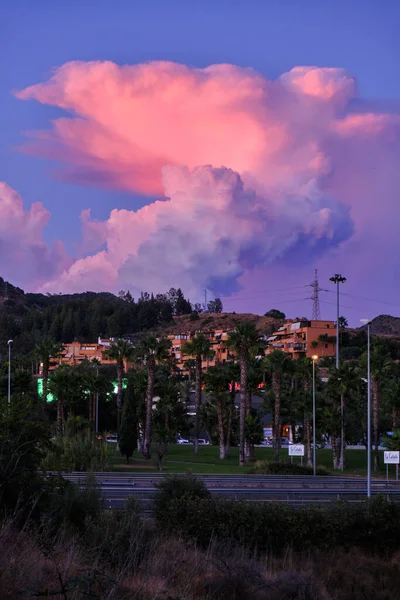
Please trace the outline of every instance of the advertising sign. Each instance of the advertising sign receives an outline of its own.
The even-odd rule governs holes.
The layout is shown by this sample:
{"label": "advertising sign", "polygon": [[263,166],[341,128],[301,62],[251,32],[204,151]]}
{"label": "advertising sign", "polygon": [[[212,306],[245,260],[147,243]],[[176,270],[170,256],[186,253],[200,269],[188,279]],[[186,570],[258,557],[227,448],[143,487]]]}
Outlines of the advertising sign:
{"label": "advertising sign", "polygon": [[385,451],[384,454],[384,463],[387,464],[399,464],[400,460],[400,452],[398,451]]}
{"label": "advertising sign", "polygon": [[290,445],[288,446],[289,456],[304,456],[304,445],[300,444],[296,444],[298,445]]}

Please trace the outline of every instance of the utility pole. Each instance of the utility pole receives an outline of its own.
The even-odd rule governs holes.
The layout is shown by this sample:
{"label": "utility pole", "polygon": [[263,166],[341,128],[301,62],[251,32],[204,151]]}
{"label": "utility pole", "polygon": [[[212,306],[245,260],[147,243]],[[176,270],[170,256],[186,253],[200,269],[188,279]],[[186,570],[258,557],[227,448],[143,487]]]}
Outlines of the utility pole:
{"label": "utility pole", "polygon": [[361,322],[365,325],[367,325],[367,497],[370,498],[371,496],[371,380],[370,357],[370,319],[361,319]]}
{"label": "utility pole", "polygon": [[204,292],[204,296],[205,300],[204,305],[204,312],[207,312],[207,289],[205,289]]}
{"label": "utility pole", "polygon": [[336,330],[336,369],[340,368],[339,367],[339,287],[340,283],[344,283],[347,279],[340,274],[336,274],[330,278],[331,282],[335,283],[337,291],[337,309]]}

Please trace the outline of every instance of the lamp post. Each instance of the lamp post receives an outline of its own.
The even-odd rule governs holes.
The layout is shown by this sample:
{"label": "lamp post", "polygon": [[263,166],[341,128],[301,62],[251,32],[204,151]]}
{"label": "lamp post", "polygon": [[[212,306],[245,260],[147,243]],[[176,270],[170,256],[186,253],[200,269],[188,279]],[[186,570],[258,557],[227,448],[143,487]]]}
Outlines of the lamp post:
{"label": "lamp post", "polygon": [[339,284],[345,282],[347,279],[340,274],[336,274],[330,278],[330,281],[336,284],[337,292],[337,309],[336,330],[336,369],[340,368],[339,367]]}
{"label": "lamp post", "polygon": [[316,476],[316,392],[315,371],[315,365],[318,358],[317,354],[312,356],[313,372],[313,475]]}
{"label": "lamp post", "polygon": [[10,406],[11,402],[11,345],[13,342],[13,340],[8,340],[8,406]]}
{"label": "lamp post", "polygon": [[371,379],[370,356],[370,319],[362,319],[361,322],[365,325],[367,325],[367,497],[370,498],[371,496]]}

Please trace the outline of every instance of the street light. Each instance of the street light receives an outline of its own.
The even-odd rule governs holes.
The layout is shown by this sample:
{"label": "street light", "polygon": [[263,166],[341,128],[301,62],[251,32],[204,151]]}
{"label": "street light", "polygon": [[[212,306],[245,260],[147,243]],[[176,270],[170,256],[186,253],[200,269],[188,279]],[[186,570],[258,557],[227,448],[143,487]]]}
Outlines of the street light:
{"label": "street light", "polygon": [[330,281],[336,284],[337,290],[337,309],[336,330],[336,369],[340,368],[339,367],[339,284],[345,282],[347,279],[340,274],[336,274],[330,278]]}
{"label": "street light", "polygon": [[367,467],[367,497],[370,498],[371,496],[371,390],[370,347],[370,319],[361,319],[361,323],[367,326],[367,399]]}
{"label": "street light", "polygon": [[316,476],[316,395],[315,374],[315,364],[318,359],[318,355],[312,355],[313,373],[313,475]]}
{"label": "street light", "polygon": [[11,345],[13,342],[13,340],[8,340],[8,403],[9,407],[11,403]]}

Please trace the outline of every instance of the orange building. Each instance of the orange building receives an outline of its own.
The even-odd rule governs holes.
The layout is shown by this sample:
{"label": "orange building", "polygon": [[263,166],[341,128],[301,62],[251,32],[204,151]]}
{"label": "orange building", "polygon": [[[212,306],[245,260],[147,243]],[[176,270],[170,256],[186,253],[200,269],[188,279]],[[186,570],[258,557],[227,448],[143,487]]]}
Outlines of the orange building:
{"label": "orange building", "polygon": [[202,361],[202,369],[205,370],[210,367],[214,366],[218,363],[224,363],[234,356],[228,352],[227,344],[227,340],[229,336],[229,332],[221,330],[213,330],[211,331],[202,331],[189,333],[189,332],[173,335],[169,335],[168,338],[171,342],[172,345],[170,351],[172,356],[176,361],[176,366],[183,372],[187,373],[185,362],[190,359],[194,359],[196,357],[188,355],[183,352],[184,345],[194,337],[198,333],[202,333],[210,342],[211,349],[215,353],[213,357]]}
{"label": "orange building", "polygon": [[300,319],[302,320],[289,321],[266,339],[267,343],[265,354],[269,354],[277,349],[290,354],[295,359],[304,356],[311,357],[317,354],[320,358],[334,356],[336,351],[336,333],[334,321]]}
{"label": "orange building", "polygon": [[[101,339],[99,336],[97,343],[83,343],[75,341],[63,345],[63,349],[59,356],[51,358],[49,370],[53,370],[62,364],[66,364],[74,366],[79,364],[83,361],[96,359],[103,365],[109,365],[116,364],[115,360],[108,357],[105,351],[116,341],[114,338],[108,339]],[[42,365],[40,365],[40,373],[42,370]]]}

